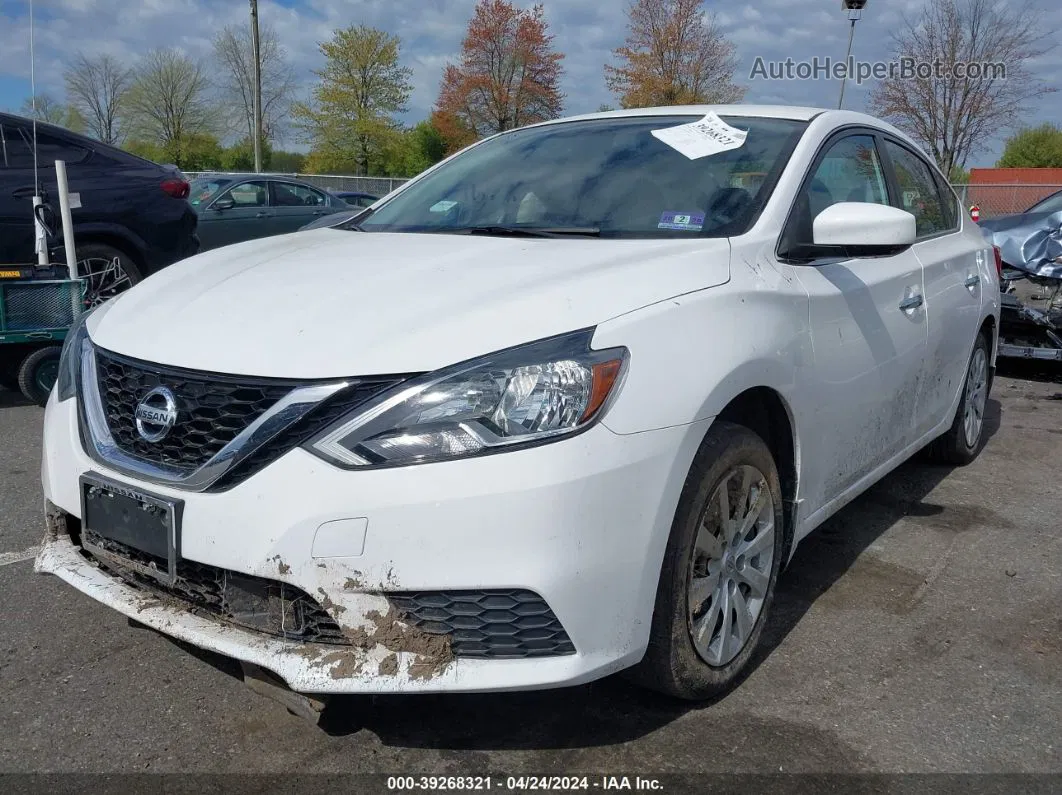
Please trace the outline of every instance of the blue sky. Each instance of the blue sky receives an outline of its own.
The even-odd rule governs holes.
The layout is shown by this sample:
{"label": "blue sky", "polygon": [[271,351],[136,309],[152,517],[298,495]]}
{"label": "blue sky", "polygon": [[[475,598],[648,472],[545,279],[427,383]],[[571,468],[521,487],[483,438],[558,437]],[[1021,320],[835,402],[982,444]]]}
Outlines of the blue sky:
{"label": "blue sky", "polygon": [[[247,0],[36,0],[36,70],[38,89],[61,98],[63,60],[69,50],[110,53],[134,63],[138,55],[155,46],[177,46],[196,56],[209,57],[212,34],[226,24],[247,24]],[[300,76],[309,84],[322,60],[316,45],[337,28],[362,23],[379,27],[402,37],[404,62],[414,70],[414,90],[406,120],[413,122],[428,115],[446,62],[456,58],[474,0],[260,0],[260,18],[276,28]],[[746,101],[834,107],[840,88],[834,80],[780,81],[749,80],[755,58],[809,60],[816,55],[843,59],[849,28],[836,0],[759,0],[755,3],[707,2],[738,49],[742,64],[737,77],[749,86]],[[605,88],[602,67],[625,36],[627,0],[542,0],[559,49],[565,53],[566,113],[586,112],[615,101]],[[30,93],[28,0],[0,0],[0,109],[16,109]],[[860,61],[886,60],[891,32],[899,25],[901,14],[917,12],[924,0],[871,0],[856,33],[854,54]],[[1041,102],[1026,121],[1062,123],[1061,93]],[[1037,72],[1062,89],[1062,46],[1034,66]],[[1062,2],[1040,0],[1046,25],[1062,30]],[[993,165],[1002,147],[1001,135],[973,158],[971,165]],[[849,84],[845,107],[863,110],[870,87]]]}

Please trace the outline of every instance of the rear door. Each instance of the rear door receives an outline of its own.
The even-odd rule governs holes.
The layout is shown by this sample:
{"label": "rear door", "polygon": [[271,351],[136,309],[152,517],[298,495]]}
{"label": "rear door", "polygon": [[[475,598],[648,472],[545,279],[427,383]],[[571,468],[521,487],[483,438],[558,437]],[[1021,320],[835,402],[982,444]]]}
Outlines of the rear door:
{"label": "rear door", "polygon": [[[268,187],[266,180],[247,180],[230,187],[214,199],[206,209],[200,210],[198,228],[202,251],[226,245],[267,236],[277,232],[271,225],[274,217],[270,204]],[[231,199],[232,207],[226,206]]]}
{"label": "rear door", "polygon": [[276,215],[274,233],[278,234],[296,231],[306,224],[320,217],[334,212],[334,208],[330,207],[328,198],[324,192],[308,186],[286,181],[274,180],[270,182]]}
{"label": "rear door", "polygon": [[[30,130],[22,125],[0,118],[0,263],[14,263],[27,264],[35,262],[33,209],[32,198],[35,194],[33,151],[30,142],[32,138]],[[54,178],[54,165],[51,172]]]}
{"label": "rear door", "polygon": [[983,284],[979,257],[984,258],[984,246],[978,248],[960,233],[957,199],[925,158],[898,140],[885,138],[883,150],[894,182],[893,204],[915,215],[919,240],[913,249],[924,269],[926,310],[928,317],[928,348],[923,367],[924,397],[918,408],[917,435],[924,435],[947,419],[964,380],[981,314]]}
{"label": "rear door", "polygon": [[801,246],[813,243],[813,219],[828,206],[840,202],[889,203],[888,185],[879,146],[873,131],[845,131],[828,141],[812,166],[794,206],[779,247],[780,257],[797,266],[796,272],[809,296],[814,361],[804,370],[806,402],[815,407],[814,430],[801,441],[807,513],[820,509],[909,446],[914,440],[916,404],[923,386],[920,382],[928,337],[921,263],[910,248],[893,256],[805,261],[798,256]]}

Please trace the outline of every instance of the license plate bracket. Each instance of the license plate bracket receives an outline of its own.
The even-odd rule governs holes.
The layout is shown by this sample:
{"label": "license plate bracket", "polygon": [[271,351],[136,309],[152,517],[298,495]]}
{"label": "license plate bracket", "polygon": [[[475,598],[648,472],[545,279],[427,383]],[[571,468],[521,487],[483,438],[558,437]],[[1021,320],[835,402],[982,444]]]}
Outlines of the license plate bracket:
{"label": "license plate bracket", "polygon": [[[171,499],[112,481],[92,472],[81,475],[79,485],[82,514],[82,532],[88,531],[103,539],[119,543],[164,562],[165,570],[160,566],[148,565],[130,560],[131,567],[150,575],[170,586],[175,585],[180,546],[180,521],[184,501]],[[118,558],[115,553],[99,549],[109,557]]]}

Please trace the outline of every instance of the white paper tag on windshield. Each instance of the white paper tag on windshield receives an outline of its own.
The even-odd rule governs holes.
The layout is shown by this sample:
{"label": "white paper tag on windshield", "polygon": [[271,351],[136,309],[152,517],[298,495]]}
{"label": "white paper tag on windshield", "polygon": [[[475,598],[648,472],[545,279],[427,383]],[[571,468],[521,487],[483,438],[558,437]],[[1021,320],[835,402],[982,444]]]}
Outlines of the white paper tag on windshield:
{"label": "white paper tag on windshield", "polygon": [[733,127],[726,123],[714,112],[709,112],[704,118],[696,122],[652,131],[652,135],[688,158],[692,160],[739,148],[744,145],[748,132]]}
{"label": "white paper tag on windshield", "polygon": [[78,209],[82,207],[80,196],[80,193],[68,193],[69,201],[69,205],[71,209]]}

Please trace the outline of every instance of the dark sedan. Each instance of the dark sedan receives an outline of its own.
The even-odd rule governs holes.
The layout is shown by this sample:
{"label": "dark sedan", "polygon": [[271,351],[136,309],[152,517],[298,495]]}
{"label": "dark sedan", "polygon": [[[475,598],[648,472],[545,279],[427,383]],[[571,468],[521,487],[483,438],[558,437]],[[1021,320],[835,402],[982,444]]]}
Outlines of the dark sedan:
{"label": "dark sedan", "polygon": [[349,208],[344,201],[312,185],[291,178],[226,174],[200,177],[192,183],[189,201],[199,216],[198,232],[202,251],[238,242],[296,231],[313,220]]}
{"label": "dark sedan", "polygon": [[368,193],[353,191],[333,191],[331,194],[341,199],[349,205],[353,207],[362,208],[366,208],[378,201],[380,197]]}

